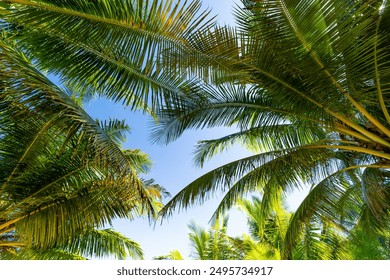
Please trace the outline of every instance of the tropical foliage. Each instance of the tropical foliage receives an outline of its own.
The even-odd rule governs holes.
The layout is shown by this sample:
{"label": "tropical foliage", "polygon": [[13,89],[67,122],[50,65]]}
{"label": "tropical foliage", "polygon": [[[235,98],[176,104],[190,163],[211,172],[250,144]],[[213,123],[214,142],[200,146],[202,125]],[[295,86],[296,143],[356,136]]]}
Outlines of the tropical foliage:
{"label": "tropical foliage", "polygon": [[152,181],[140,180],[139,174],[145,173],[150,163],[148,157],[138,150],[123,150],[119,147],[129,127],[122,121],[112,120],[100,123],[94,120],[80,107],[76,104],[68,93],[55,85],[34,67],[23,52],[3,34],[0,44],[0,75],[1,79],[0,92],[0,159],[1,168],[0,181],[0,258],[25,258],[78,259],[88,257],[113,256],[117,258],[142,258],[142,250],[138,244],[126,237],[111,230],[100,229],[110,224],[114,218],[132,218],[136,215],[147,215],[153,219],[161,205],[162,195],[166,192]]}
{"label": "tropical foliage", "polygon": [[167,255],[157,256],[152,259],[156,260],[185,260],[180,252],[181,251],[175,250],[171,250]]}
{"label": "tropical foliage", "polygon": [[[131,218],[135,215],[144,214],[154,217],[156,210],[160,208],[162,195],[167,194],[162,188],[150,181],[140,181],[137,173],[145,171],[149,160],[137,150],[121,151],[119,144],[128,130],[124,123],[114,120],[99,124],[94,121],[77,105],[88,96],[100,94],[134,108],[141,108],[150,112],[149,107],[154,108],[163,100],[175,95],[182,88],[187,90],[191,83],[183,81],[182,77],[168,79],[167,72],[160,71],[156,54],[167,48],[187,48],[181,40],[197,28],[208,13],[201,14],[198,20],[193,19],[200,6],[199,0],[190,4],[170,1],[22,1],[4,2],[0,4],[2,38],[1,45],[1,151],[2,155],[1,220],[0,227],[2,255],[31,258],[81,258],[79,254],[98,257],[104,254],[113,254],[120,259],[126,256],[141,257],[141,251],[138,245],[125,237],[110,230],[96,230],[116,218]],[[55,74],[66,87],[65,91],[54,85],[38,69]]]}
{"label": "tropical foliage", "polygon": [[[227,231],[228,217],[223,217],[216,220],[207,230],[204,228],[198,225],[193,221],[188,224],[188,228],[190,231],[189,235],[189,240],[191,248],[191,259],[198,260],[233,260],[242,259],[243,253],[239,246],[236,246],[236,240],[233,238],[227,235]],[[174,260],[180,260],[184,259],[181,253],[177,250],[172,250],[168,255],[160,256],[153,258],[159,260],[167,259]]]}
{"label": "tropical foliage", "polygon": [[69,0],[10,0],[2,11],[2,28],[17,33],[18,43],[34,59],[37,66],[61,77],[64,84],[69,85],[80,96],[101,94],[106,97],[132,108],[141,108],[152,113],[148,108],[157,109],[161,103],[170,104],[181,94],[188,92],[192,85],[191,81],[186,80],[186,75],[171,76],[172,71],[162,70],[160,65],[164,60],[163,53],[167,50],[190,51],[187,41],[195,30],[209,26],[208,12],[200,12],[201,3],[199,0],[191,1],[156,0],[148,1],[122,0],[97,0],[91,1]]}
{"label": "tropical foliage", "polygon": [[[279,260],[283,259],[285,247],[284,242],[286,233],[293,213],[288,212],[281,201],[279,206],[266,217],[261,215],[262,201],[257,196],[252,198],[239,200],[236,206],[246,216],[248,228],[247,232],[238,237],[232,237],[227,234],[229,226],[228,219],[224,218],[214,222],[207,230],[193,222],[188,225],[189,231],[189,243],[192,249],[191,253],[188,257],[195,260]],[[309,223],[306,223],[289,258],[297,260],[385,260],[390,258],[388,247],[389,230],[382,234],[375,234],[367,235],[360,225],[354,225],[349,231],[336,227],[332,223],[312,219]],[[178,250],[173,250],[167,255],[156,257],[154,259],[184,260],[182,254]]]}
{"label": "tropical foliage", "polygon": [[207,230],[199,226],[195,222],[191,222],[188,226],[190,230],[189,237],[192,250],[191,256],[193,259],[204,260],[230,260],[241,259],[243,255],[241,250],[235,245],[235,239],[231,238],[227,234],[228,217],[221,217],[215,221],[211,227]]}
{"label": "tropical foliage", "polygon": [[262,196],[262,215],[266,216],[272,209],[274,196],[280,192],[285,196],[297,189],[310,187],[310,191],[291,219],[284,240],[284,257],[290,258],[300,236],[311,220],[328,221],[347,230],[350,222],[361,224],[365,231],[378,233],[389,227],[390,194],[389,183],[390,138],[389,95],[389,25],[390,7],[386,1],[357,0],[346,1],[318,0],[274,0],[258,1],[244,0],[244,8],[236,10],[237,29],[221,27],[209,32],[199,33],[190,40],[191,47],[213,58],[206,61],[194,53],[172,52],[168,65],[176,65],[177,72],[187,72],[203,80],[203,91],[183,98],[179,108],[166,108],[160,112],[161,123],[154,133],[160,141],[169,142],[180,136],[187,129],[222,126],[237,127],[237,132],[218,139],[199,142],[196,152],[196,162],[201,166],[215,154],[228,149],[234,144],[244,145],[253,151],[253,155],[224,165],[202,176],[187,186],[168,203],[161,214],[167,216],[176,208],[186,208],[195,203],[201,203],[215,191],[227,192],[216,211],[216,216],[228,210],[243,195],[260,189]]}
{"label": "tropical foliage", "polygon": [[[145,159],[136,151],[122,151],[117,144],[124,131],[123,124],[115,121],[100,125],[90,118],[74,101],[93,95],[102,95],[132,108],[142,108],[160,119],[154,134],[156,141],[171,142],[188,129],[221,126],[236,127],[237,132],[218,139],[198,143],[195,158],[199,167],[216,154],[238,143],[253,151],[253,155],[227,164],[207,173],[187,186],[168,203],[160,215],[167,216],[177,209],[201,203],[216,191],[227,192],[214,216],[214,221],[250,192],[260,192],[259,208],[255,215],[264,219],[258,226],[258,236],[240,243],[250,246],[253,257],[268,250],[274,258],[320,258],[320,254],[337,260],[343,253],[333,251],[342,241],[335,231],[354,232],[357,241],[360,231],[382,244],[387,244],[390,208],[389,169],[390,165],[389,58],[390,7],[387,1],[361,0],[242,0],[243,8],[235,10],[238,28],[216,26],[206,12],[200,12],[200,1],[62,0],[10,0],[0,6],[0,26],[7,40],[1,40],[1,135],[0,158],[3,163],[0,192],[0,232],[3,244],[33,244],[43,248],[65,247],[68,235],[84,238],[81,228],[95,229],[117,217],[131,218],[133,213],[153,213],[153,193],[137,178]],[[289,220],[278,202],[293,191],[310,186],[310,192]],[[207,258],[229,258],[223,253],[214,251],[210,244],[220,243],[229,247],[223,226],[208,232]],[[72,90],[73,98],[50,82],[37,69],[56,74],[64,85]],[[204,234],[193,225],[193,243]],[[357,257],[364,255],[354,246]],[[73,209],[85,209],[82,215]],[[272,235],[267,229],[277,229]]]}
{"label": "tropical foliage", "polygon": [[363,260],[379,260],[390,259],[389,240],[389,230],[384,230],[381,234],[377,235],[369,234],[363,229],[361,227],[357,227],[351,231],[346,245],[346,249],[348,253],[352,259]]}

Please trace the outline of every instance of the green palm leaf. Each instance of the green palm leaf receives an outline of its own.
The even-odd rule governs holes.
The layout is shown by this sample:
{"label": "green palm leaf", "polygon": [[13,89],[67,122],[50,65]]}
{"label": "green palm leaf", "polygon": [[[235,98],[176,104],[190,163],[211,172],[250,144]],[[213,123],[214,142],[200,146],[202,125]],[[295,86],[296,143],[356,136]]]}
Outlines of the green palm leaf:
{"label": "green palm leaf", "polygon": [[28,1],[14,0],[4,21],[24,27],[18,41],[36,60],[37,65],[61,76],[62,80],[80,92],[95,92],[133,107],[140,107],[146,109],[150,105],[153,109],[164,100],[169,100],[174,96],[187,92],[191,82],[183,81],[184,75],[172,77],[167,70],[162,70],[160,66],[163,52],[170,49],[179,49],[186,52],[191,47],[185,42],[195,31],[209,25],[208,12],[202,12],[195,18],[200,8],[200,1],[149,1],[112,1],[102,0],[90,2],[80,1]]}
{"label": "green palm leaf", "polygon": [[114,257],[118,259],[123,259],[130,257],[135,259],[142,258],[142,250],[138,244],[126,237],[110,229],[99,230],[93,229],[72,237],[62,243],[57,243],[55,247],[42,249],[36,248],[22,248],[16,253],[10,257],[4,259],[48,260],[81,260],[93,257],[97,258],[108,257]]}

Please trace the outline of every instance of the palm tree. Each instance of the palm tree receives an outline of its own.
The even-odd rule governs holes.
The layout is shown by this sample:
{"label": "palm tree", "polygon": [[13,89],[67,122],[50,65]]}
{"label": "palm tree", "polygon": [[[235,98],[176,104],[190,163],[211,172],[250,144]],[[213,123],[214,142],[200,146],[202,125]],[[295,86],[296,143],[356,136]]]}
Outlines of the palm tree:
{"label": "palm tree", "polygon": [[[270,213],[264,213],[265,205],[262,200],[257,197],[252,197],[252,199],[240,199],[237,204],[238,208],[246,215],[250,236],[245,236],[242,240],[242,246],[246,247],[245,255],[245,259],[281,259],[285,254],[285,238],[293,213],[288,212],[284,202],[280,198],[275,200],[272,207],[273,211]],[[303,229],[296,242],[296,245],[291,254],[291,259],[302,260],[343,260],[352,258],[349,253],[347,236],[349,236],[349,232],[335,227],[333,222],[328,222],[314,219],[310,219],[303,227]]]}
{"label": "palm tree", "polygon": [[[13,144],[24,143],[25,150],[15,150],[13,156],[1,158],[3,164],[10,164],[9,168],[3,171],[3,189],[11,188],[12,182],[34,157],[40,169],[33,172],[35,176],[44,173],[49,186],[37,191],[40,196],[30,198],[35,202],[30,204],[28,194],[14,205],[4,202],[9,194],[2,190],[0,209],[2,213],[0,232],[6,241],[13,240],[11,247],[16,247],[16,227],[25,220],[25,229],[34,224],[33,218],[43,221],[48,217],[37,217],[50,211],[55,222],[55,211],[50,210],[56,207],[62,211],[69,199],[73,198],[72,193],[58,194],[44,201],[42,197],[55,187],[60,188],[60,184],[76,184],[74,203],[86,203],[90,198],[89,204],[99,207],[93,210],[89,205],[92,235],[98,236],[94,227],[110,222],[114,217],[131,217],[133,212],[154,215],[156,209],[161,206],[161,188],[154,186],[146,188],[136,175],[144,165],[144,156],[136,151],[121,151],[115,142],[122,137],[125,129],[118,129],[119,122],[110,122],[114,130],[106,130],[97,124],[72,101],[82,101],[85,96],[100,94],[134,108],[141,108],[153,114],[150,108],[155,108],[163,101],[175,100],[176,96],[189,91],[193,84],[182,76],[172,76],[170,71],[162,71],[160,67],[163,50],[170,49],[188,50],[186,39],[195,31],[212,23],[207,18],[208,12],[199,13],[199,18],[194,18],[200,8],[200,1],[147,1],[113,1],[101,0],[89,2],[83,1],[16,1],[1,2],[0,9],[0,27],[3,33],[14,40],[14,45],[2,40],[1,49],[2,60],[8,63],[1,66],[2,74],[12,86],[1,83],[2,97],[2,127],[10,127],[2,136],[2,143],[2,151],[10,155],[14,138],[19,140]],[[23,246],[30,241],[39,237],[44,249],[70,246],[61,243],[67,234],[80,235],[85,239],[87,232],[79,232],[86,224],[80,222],[89,220],[80,213],[74,213],[74,229],[70,232],[54,225],[45,232],[27,230],[32,236],[23,236]],[[73,100],[39,73],[38,69],[57,75],[67,88],[72,90]],[[9,118],[13,111],[21,110],[17,117],[31,115],[29,119]],[[10,213],[16,214],[21,206],[31,207],[21,211],[17,217],[9,218]],[[85,192],[92,187],[101,197],[91,193],[91,198]],[[58,227],[63,229],[61,236],[54,232]],[[68,205],[68,211],[74,210],[77,205]],[[18,162],[6,160],[20,156]],[[13,102],[9,103],[15,96],[20,104]],[[105,194],[100,190],[104,185],[107,189]],[[63,175],[59,170],[66,167]],[[23,130],[16,124],[23,124]],[[48,238],[44,237],[45,233],[50,233]],[[126,240],[119,238],[123,242],[129,245]],[[27,63],[30,59],[35,64]],[[20,51],[13,52],[14,47]]]}
{"label": "palm tree", "polygon": [[86,1],[78,0],[62,1],[54,0],[50,1],[10,0],[1,7],[1,28],[14,33],[18,44],[25,50],[39,68],[59,76],[64,84],[69,86],[82,97],[86,95],[101,95],[132,108],[140,108],[151,113],[162,104],[174,103],[181,94],[188,93],[195,84],[185,74],[179,75],[174,68],[162,70],[161,65],[165,59],[166,50],[193,51],[187,42],[194,32],[213,24],[206,11],[200,11],[201,4],[200,0],[189,1],[163,0],[140,1],[132,0],[106,0]]}
{"label": "palm tree", "polygon": [[249,236],[243,236],[243,246],[246,246],[245,259],[280,259],[283,248],[283,242],[290,218],[291,214],[286,211],[281,199],[276,199],[273,203],[273,211],[269,213],[264,213],[263,203],[260,198],[254,196],[250,199],[242,199],[238,200],[237,205],[238,209],[246,215],[249,232]]}
{"label": "palm tree", "polygon": [[[190,229],[189,238],[190,244],[192,249],[190,257],[195,260],[235,260],[242,259],[244,255],[244,250],[241,245],[241,240],[228,236],[227,232],[228,216],[217,218],[208,229],[206,229],[198,225],[192,220],[188,225],[189,231]],[[155,257],[156,260],[183,260],[181,253],[177,250],[172,250],[169,254]]]}
{"label": "palm tree", "polygon": [[167,255],[157,256],[152,259],[156,260],[185,260],[180,252],[181,251],[175,250],[171,250]]}
{"label": "palm tree", "polygon": [[119,258],[131,257],[142,258],[142,251],[138,244],[126,237],[111,230],[102,228],[116,218],[132,218],[136,215],[147,215],[153,219],[161,205],[161,196],[165,193],[164,189],[150,181],[140,179],[139,174],[146,172],[149,164],[148,157],[138,150],[121,150],[120,145],[129,127],[122,121],[112,120],[100,123],[93,119],[63,90],[54,84],[38,71],[27,57],[7,34],[3,33],[0,43],[0,162],[1,166],[0,179],[0,258],[51,258],[55,259],[112,256]]}
{"label": "palm tree", "polygon": [[387,1],[359,0],[344,1],[322,0],[268,0],[260,1],[242,0],[244,8],[235,10],[238,28],[220,27],[208,32],[200,32],[190,40],[191,48],[208,55],[210,59],[204,60],[196,54],[177,51],[172,52],[167,65],[178,65],[177,72],[183,71],[204,81],[203,90],[182,98],[179,108],[166,107],[158,113],[162,121],[155,131],[158,140],[166,143],[178,138],[186,129],[223,126],[236,127],[238,131],[222,138],[199,142],[194,158],[200,166],[214,155],[238,143],[251,149],[253,155],[224,165],[207,173],[185,187],[163,208],[162,215],[168,216],[175,208],[186,208],[195,203],[201,203],[215,191],[227,192],[214,215],[220,215],[234,205],[239,198],[248,193],[261,190],[264,210],[271,211],[273,197],[280,192],[287,196],[291,191],[309,186],[311,190],[294,214],[287,230],[284,242],[284,257],[291,258],[293,249],[310,220],[331,221],[341,227],[348,227],[347,222],[363,224],[366,231],[376,232],[389,226],[390,197],[389,178],[390,158],[389,69],[389,30],[390,7]]}
{"label": "palm tree", "polygon": [[1,8],[1,28],[13,33],[18,43],[36,63],[38,67],[60,75],[65,83],[82,95],[100,93],[124,104],[145,109],[164,107],[158,114],[161,119],[160,126],[155,132],[166,142],[176,139],[185,129],[221,126],[235,126],[239,132],[219,139],[201,142],[195,156],[200,166],[213,155],[235,143],[248,146],[254,151],[254,155],[223,166],[206,174],[188,186],[169,203],[163,213],[168,214],[177,207],[187,207],[197,201],[203,202],[211,191],[228,191],[217,211],[218,215],[233,205],[239,197],[260,187],[270,197],[281,190],[285,195],[297,188],[312,186],[310,193],[294,214],[285,238],[285,254],[290,256],[295,243],[309,219],[332,220],[343,226],[345,220],[357,220],[372,231],[388,226],[389,206],[388,178],[390,138],[388,103],[388,49],[390,8],[386,1],[362,0],[339,1],[333,0],[268,0],[260,1],[242,0],[244,7],[236,12],[239,28],[217,27],[207,20],[207,11],[195,18],[200,6],[199,0],[189,4],[170,1],[54,1],[8,0]]}
{"label": "palm tree", "polygon": [[195,222],[191,222],[188,226],[190,230],[189,237],[191,245],[193,249],[191,255],[193,259],[202,260],[236,260],[242,258],[241,251],[237,249],[234,245],[234,239],[233,239],[227,235],[227,231],[228,217],[220,217],[214,221],[210,228],[207,230],[202,227],[198,226]]}
{"label": "palm tree", "polygon": [[[195,222],[191,222],[188,226],[190,230],[189,237],[192,250],[190,258],[198,260],[280,260],[284,254],[284,239],[292,214],[287,211],[281,200],[275,201],[274,210],[267,215],[263,214],[263,203],[257,196],[250,199],[240,199],[236,206],[246,215],[249,233],[238,237],[232,237],[227,234],[228,218],[223,218],[216,221],[207,229],[199,226]],[[369,254],[376,259],[384,259],[385,248],[380,243],[376,236],[369,236],[367,240],[356,238],[355,232],[363,232],[356,226],[349,232],[344,232],[330,223],[323,221],[317,221],[313,219],[305,225],[303,230],[291,255],[294,260],[334,260],[361,259],[363,254]],[[165,255],[155,257],[156,260],[184,260],[182,255],[178,250],[174,250]]]}

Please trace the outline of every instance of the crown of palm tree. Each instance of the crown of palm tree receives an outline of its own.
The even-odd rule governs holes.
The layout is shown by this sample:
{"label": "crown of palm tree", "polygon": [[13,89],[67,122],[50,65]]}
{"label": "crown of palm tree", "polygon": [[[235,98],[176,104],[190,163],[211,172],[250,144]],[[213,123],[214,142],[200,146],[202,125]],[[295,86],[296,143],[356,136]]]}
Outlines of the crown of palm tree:
{"label": "crown of palm tree", "polygon": [[[200,62],[197,56],[174,52],[168,65],[182,64],[180,70],[189,72],[203,80],[203,91],[184,98],[178,108],[166,108],[160,111],[161,122],[155,131],[155,136],[159,141],[168,142],[175,139],[188,129],[221,126],[237,127],[239,131],[216,140],[201,141],[196,148],[196,161],[200,166],[214,155],[238,143],[252,150],[253,155],[224,165],[202,176],[184,188],[163,208],[162,215],[169,215],[175,209],[202,202],[214,192],[223,190],[226,194],[214,215],[222,213],[236,203],[237,199],[250,192],[260,190],[263,196],[263,211],[272,206],[272,199],[281,191],[285,196],[296,189],[311,185],[311,190],[293,216],[286,234],[285,242],[290,251],[304,224],[312,217],[327,218],[342,224],[349,220],[365,223],[368,230],[388,225],[389,209],[390,126],[389,107],[389,54],[388,47],[389,35],[388,22],[390,8],[386,1],[271,0],[267,1],[242,1],[245,7],[236,11],[238,26],[237,31],[222,26],[209,33],[200,33],[192,38],[190,46],[218,59]],[[206,67],[212,74],[206,76]]]}

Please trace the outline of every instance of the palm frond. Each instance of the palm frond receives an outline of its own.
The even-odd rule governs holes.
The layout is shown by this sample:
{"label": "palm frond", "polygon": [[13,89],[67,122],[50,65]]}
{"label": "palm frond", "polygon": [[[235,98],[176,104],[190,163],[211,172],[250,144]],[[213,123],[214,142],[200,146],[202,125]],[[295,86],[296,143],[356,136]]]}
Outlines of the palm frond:
{"label": "palm frond", "polygon": [[23,247],[18,249],[13,256],[5,256],[5,259],[26,260],[85,260],[88,258],[104,258],[102,257],[121,259],[131,258],[136,259],[142,258],[143,254],[139,244],[126,237],[121,234],[110,229],[99,230],[93,229],[91,230],[85,230],[78,234],[70,236],[68,239],[58,243],[54,246],[49,248]]}
{"label": "palm frond", "polygon": [[129,257],[133,259],[143,259],[143,252],[140,245],[127,237],[110,229],[104,229],[102,230],[94,230],[83,232],[80,235],[73,238],[66,244],[60,247],[61,248],[66,251],[72,252],[76,252],[85,257],[96,257],[100,258],[105,257],[114,257],[117,259],[125,259]]}
{"label": "palm frond", "polygon": [[16,0],[11,2],[11,12],[5,17],[5,21],[22,26],[21,37],[19,42],[36,60],[38,66],[61,76],[64,82],[81,92],[97,92],[117,101],[147,110],[149,106],[154,107],[175,95],[179,95],[190,83],[183,81],[183,75],[176,77],[169,76],[160,68],[161,52],[170,49],[179,49],[186,52],[190,47],[187,42],[191,34],[212,24],[208,11],[200,12],[200,1],[142,1],[112,1],[102,0],[90,2],[78,1],[40,1]]}
{"label": "palm frond", "polygon": [[72,253],[57,249],[47,249],[43,250],[29,249],[22,249],[21,251],[16,254],[4,254],[3,251],[0,255],[0,259],[9,260],[86,260],[86,258],[77,254]]}
{"label": "palm frond", "polygon": [[189,240],[190,238],[191,246],[196,250],[191,254],[195,254],[192,256],[198,259],[203,260],[207,259],[207,243],[209,242],[210,236],[208,232],[204,229],[196,224],[195,222],[191,222],[188,226],[189,230],[191,231],[189,234]]}
{"label": "palm frond", "polygon": [[[21,50],[5,37],[0,42],[1,76],[0,107],[0,155],[2,170],[0,174],[0,236],[6,236],[9,232],[13,233],[14,242],[35,250],[53,249],[58,245],[68,241],[70,236],[77,236],[84,230],[90,230],[110,224],[115,217],[131,219],[135,215],[148,215],[152,218],[159,209],[155,204],[163,198],[157,194],[162,188],[155,185],[145,186],[138,176],[138,172],[147,170],[149,160],[147,156],[138,150],[122,151],[118,144],[128,127],[122,122],[115,120],[100,124],[94,120],[63,91],[38,71]],[[130,248],[130,243],[126,240],[122,245],[115,243],[125,249],[116,257],[122,257],[126,254],[140,256],[138,248]],[[102,251],[93,253],[101,254],[110,249],[102,247]]]}
{"label": "palm frond", "polygon": [[185,260],[180,252],[181,251],[175,250],[171,250],[168,255],[157,256],[152,259],[156,260]]}
{"label": "palm frond", "polygon": [[125,120],[109,119],[109,120],[102,121],[101,120],[99,124],[107,135],[119,146],[120,145],[126,141],[127,134],[131,131],[129,126],[125,123]]}

